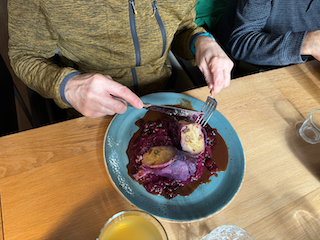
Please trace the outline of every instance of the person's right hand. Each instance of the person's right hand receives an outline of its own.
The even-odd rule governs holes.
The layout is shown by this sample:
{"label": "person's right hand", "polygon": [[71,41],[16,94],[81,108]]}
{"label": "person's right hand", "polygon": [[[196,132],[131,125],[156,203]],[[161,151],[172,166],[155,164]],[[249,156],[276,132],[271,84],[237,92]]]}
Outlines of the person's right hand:
{"label": "person's right hand", "polygon": [[304,39],[301,49],[301,55],[310,55],[312,56],[319,61],[320,61],[320,30],[316,30],[316,31],[308,31]]}
{"label": "person's right hand", "polygon": [[230,86],[231,75],[231,71],[234,65],[230,58],[227,55],[216,41],[211,38],[207,36],[199,36],[195,42],[196,54],[196,59],[197,65],[203,74],[210,90],[211,95],[213,98],[213,95],[220,92],[224,88]]}
{"label": "person's right hand", "polygon": [[116,113],[123,114],[126,110],[125,104],[112,98],[111,94],[122,98],[129,102],[134,107],[140,109],[142,108],[143,104],[140,98],[127,87],[113,80],[110,76],[92,73],[87,73],[74,76],[67,83],[65,89],[65,96],[67,101],[79,112],[85,116],[92,118],[101,117],[107,115],[112,115]]}

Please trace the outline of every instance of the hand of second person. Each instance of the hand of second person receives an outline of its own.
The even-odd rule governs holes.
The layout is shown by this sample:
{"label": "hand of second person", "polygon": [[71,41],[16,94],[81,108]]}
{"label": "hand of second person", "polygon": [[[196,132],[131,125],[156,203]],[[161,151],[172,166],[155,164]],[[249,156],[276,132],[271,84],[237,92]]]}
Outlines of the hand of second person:
{"label": "hand of second person", "polygon": [[114,81],[110,76],[92,73],[87,73],[74,76],[67,83],[65,89],[65,96],[67,101],[78,111],[85,116],[93,118],[101,117],[107,115],[112,115],[116,113],[123,114],[126,110],[126,106],[121,102],[112,98],[110,94],[120,97],[126,100],[134,107],[140,109],[142,108],[143,104],[140,98],[135,94],[127,87],[119,83]]}
{"label": "hand of second person", "polygon": [[201,36],[197,38],[195,43],[196,53],[196,61],[199,68],[203,74],[207,83],[208,87],[212,90],[211,93],[212,95],[220,92],[222,88],[228,87],[230,85],[231,75],[231,71],[234,65],[232,61],[222,49],[216,41],[207,36]]}

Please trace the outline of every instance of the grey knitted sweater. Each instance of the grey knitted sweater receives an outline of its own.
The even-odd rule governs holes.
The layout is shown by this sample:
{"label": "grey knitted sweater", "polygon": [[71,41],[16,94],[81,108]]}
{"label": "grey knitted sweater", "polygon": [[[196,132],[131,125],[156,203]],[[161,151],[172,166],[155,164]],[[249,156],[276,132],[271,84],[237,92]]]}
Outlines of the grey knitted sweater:
{"label": "grey knitted sweater", "polygon": [[229,39],[229,45],[232,57],[238,60],[242,60],[253,64],[264,65],[280,66],[304,62],[306,58],[300,55],[300,51],[306,32],[320,29],[320,0],[238,0],[234,24],[234,28]]}

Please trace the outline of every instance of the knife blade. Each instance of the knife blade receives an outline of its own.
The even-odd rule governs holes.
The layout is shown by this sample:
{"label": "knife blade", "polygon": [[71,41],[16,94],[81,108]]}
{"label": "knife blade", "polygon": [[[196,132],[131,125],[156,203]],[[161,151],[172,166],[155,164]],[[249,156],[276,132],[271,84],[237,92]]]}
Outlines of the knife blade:
{"label": "knife blade", "polygon": [[[173,116],[171,115],[177,116],[192,117],[196,115],[197,116],[201,114],[200,112],[193,110],[186,109],[178,107],[168,106],[162,105],[158,105],[147,103],[143,103],[143,108],[164,113],[168,115]],[[130,103],[123,99],[122,98],[111,95],[113,98],[122,102],[128,106],[132,106]]]}
{"label": "knife blade", "polygon": [[180,116],[189,117],[198,116],[200,113],[194,110],[185,109],[177,107],[161,105],[156,105],[148,103],[144,103],[144,108],[147,109],[160,112],[166,114],[170,116],[174,115],[175,116]]}

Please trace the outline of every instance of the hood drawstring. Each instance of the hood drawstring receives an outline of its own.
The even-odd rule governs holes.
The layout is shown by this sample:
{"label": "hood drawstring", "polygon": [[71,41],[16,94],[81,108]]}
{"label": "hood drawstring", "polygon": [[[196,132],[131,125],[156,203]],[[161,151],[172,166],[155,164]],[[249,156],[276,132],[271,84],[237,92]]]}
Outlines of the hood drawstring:
{"label": "hood drawstring", "polygon": [[154,17],[155,13],[157,10],[157,5],[156,1],[154,1],[152,2],[153,10],[153,14],[150,16]]}
{"label": "hood drawstring", "polygon": [[134,14],[138,14],[137,13],[135,6],[134,0],[129,0],[129,2],[132,6],[134,13]]}

